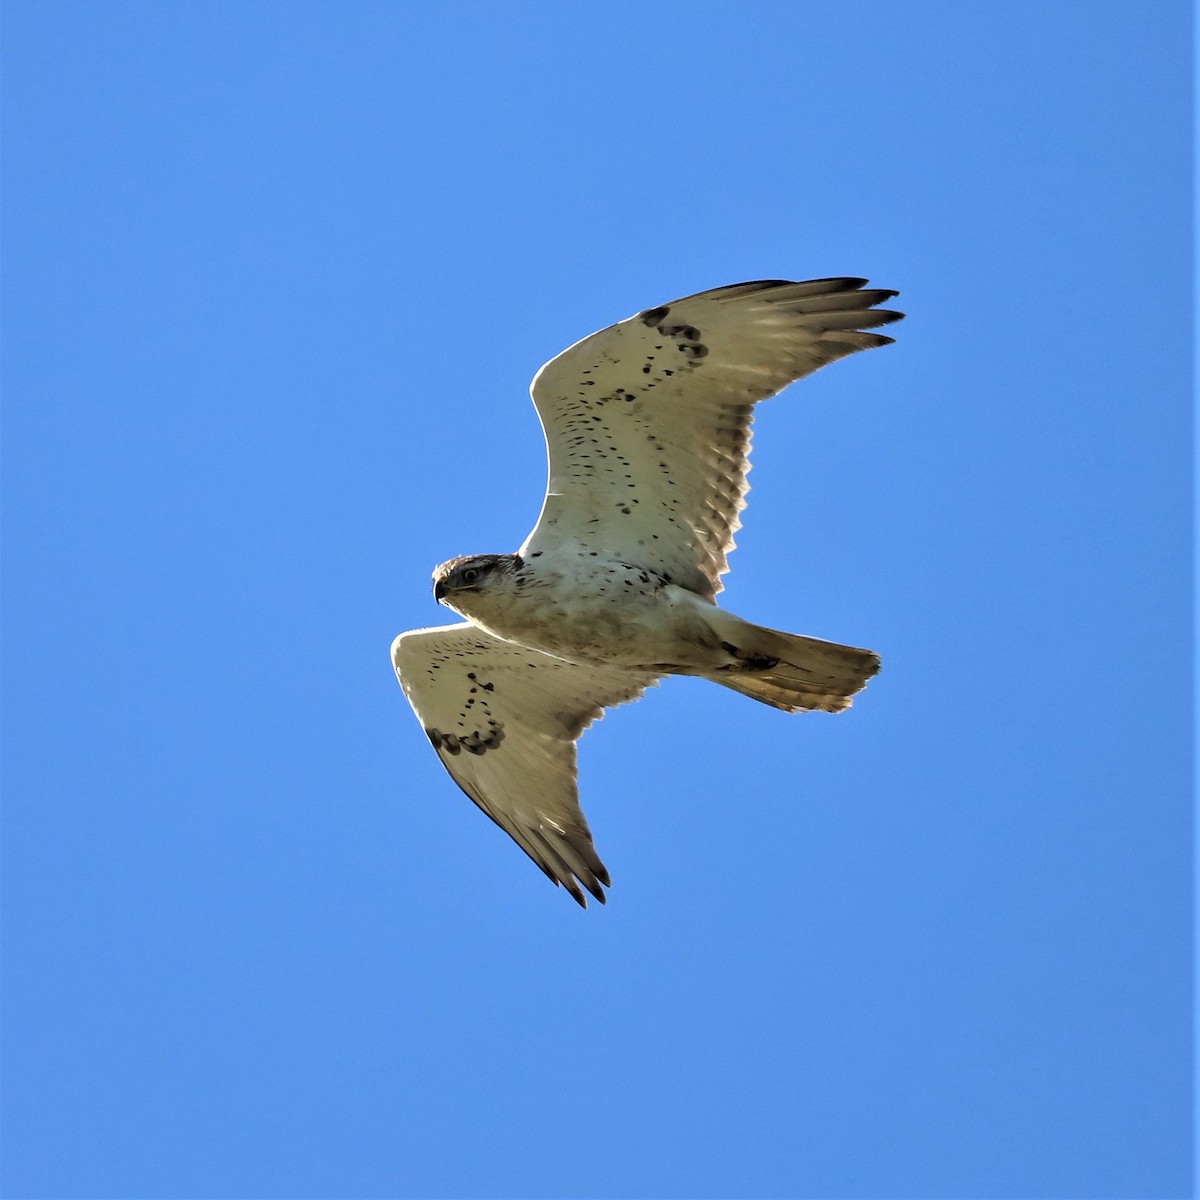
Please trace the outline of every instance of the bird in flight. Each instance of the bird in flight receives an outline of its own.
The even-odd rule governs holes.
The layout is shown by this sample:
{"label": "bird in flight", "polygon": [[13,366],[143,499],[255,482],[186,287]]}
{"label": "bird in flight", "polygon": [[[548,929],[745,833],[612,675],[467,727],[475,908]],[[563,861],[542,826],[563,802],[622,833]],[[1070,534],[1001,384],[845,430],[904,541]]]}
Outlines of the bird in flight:
{"label": "bird in flight", "polygon": [[744,501],[753,405],[825,365],[894,339],[872,331],[903,316],[878,306],[896,295],[855,277],[804,281],[753,281],[714,289],[646,310],[578,342],[540,368],[530,388],[548,446],[549,481],[540,519],[516,554],[476,554],[447,560],[433,572],[434,597],[466,620],[402,634],[391,644],[392,659],[401,686],[443,765],[467,796],[509,835],[551,880],[586,908],[585,890],[603,904],[610,877],[597,853],[577,796],[576,739],[604,708],[637,698],[664,675],[697,675],[784,711],[842,712],[879,668],[879,657],[867,650],[763,628],[715,606]]}

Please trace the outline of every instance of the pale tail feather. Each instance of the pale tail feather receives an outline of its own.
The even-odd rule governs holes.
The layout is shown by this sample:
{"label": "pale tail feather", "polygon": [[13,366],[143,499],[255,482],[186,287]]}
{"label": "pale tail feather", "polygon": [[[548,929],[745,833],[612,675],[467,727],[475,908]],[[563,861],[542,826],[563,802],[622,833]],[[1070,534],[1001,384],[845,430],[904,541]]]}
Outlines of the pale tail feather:
{"label": "pale tail feather", "polygon": [[773,630],[747,624],[736,647],[727,644],[725,648],[739,660],[729,666],[706,674],[706,678],[773,707],[791,712],[809,710],[839,712],[851,706],[851,698],[879,671],[880,657],[872,651]]}

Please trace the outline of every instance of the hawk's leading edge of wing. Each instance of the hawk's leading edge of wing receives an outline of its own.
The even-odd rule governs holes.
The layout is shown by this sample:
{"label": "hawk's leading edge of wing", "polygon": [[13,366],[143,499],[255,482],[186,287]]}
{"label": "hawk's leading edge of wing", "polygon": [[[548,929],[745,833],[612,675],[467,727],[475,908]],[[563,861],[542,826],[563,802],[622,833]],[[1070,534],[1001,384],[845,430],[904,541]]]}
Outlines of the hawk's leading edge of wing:
{"label": "hawk's leading edge of wing", "polygon": [[543,511],[520,553],[600,551],[671,577],[672,581],[710,598],[718,591],[746,492],[752,406],[796,380],[853,352],[891,343],[888,336],[865,331],[901,319],[901,313],[875,308],[897,292],[867,288],[862,278],[834,278],[803,282],[757,281],[706,291],[639,314],[583,339],[542,367],[530,388],[549,446],[549,483]]}
{"label": "hawk's leading edge of wing", "polygon": [[392,645],[393,664],[404,691],[444,766],[467,796],[514,839],[553,882],[563,885],[582,907],[587,905],[581,886],[603,904],[609,876],[597,854],[577,797],[575,740],[609,706],[637,698],[656,677],[599,666],[580,666],[501,640],[467,623],[409,632],[398,637]]}

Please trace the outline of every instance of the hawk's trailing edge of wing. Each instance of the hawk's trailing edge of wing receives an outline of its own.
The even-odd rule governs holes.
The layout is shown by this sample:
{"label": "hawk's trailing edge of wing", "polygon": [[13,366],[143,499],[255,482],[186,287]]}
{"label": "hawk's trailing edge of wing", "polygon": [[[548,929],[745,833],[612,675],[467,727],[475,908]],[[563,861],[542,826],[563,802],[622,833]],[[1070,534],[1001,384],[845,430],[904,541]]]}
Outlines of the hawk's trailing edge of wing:
{"label": "hawk's trailing edge of wing", "polygon": [[900,319],[902,314],[877,307],[898,293],[869,287],[860,277],[805,281],[753,281],[706,291],[645,311],[581,340],[540,368],[531,388],[548,446],[549,481],[542,514],[520,552],[548,551],[576,542],[662,573],[698,594],[716,595],[744,503],[753,405],[821,367],[861,350],[888,344],[894,339],[869,331]]}
{"label": "hawk's trailing edge of wing", "polygon": [[594,848],[592,836],[577,799],[575,740],[606,707],[636,698],[656,677],[599,666],[580,666],[501,640],[472,625],[465,623],[404,633],[393,642],[392,657],[397,676],[442,763],[461,789],[527,853],[551,880],[564,886],[581,905],[587,906],[581,885],[603,904],[610,877]]}

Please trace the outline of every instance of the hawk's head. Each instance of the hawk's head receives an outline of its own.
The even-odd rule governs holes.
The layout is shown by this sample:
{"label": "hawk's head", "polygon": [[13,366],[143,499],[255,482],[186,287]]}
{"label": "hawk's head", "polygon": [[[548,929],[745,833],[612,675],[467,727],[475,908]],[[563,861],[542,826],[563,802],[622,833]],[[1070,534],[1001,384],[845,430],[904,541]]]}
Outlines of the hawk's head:
{"label": "hawk's head", "polygon": [[456,600],[478,593],[484,592],[524,565],[520,555],[513,554],[503,555],[487,554],[458,557],[439,565],[433,574],[435,600],[459,612],[459,607]]}

